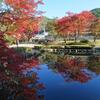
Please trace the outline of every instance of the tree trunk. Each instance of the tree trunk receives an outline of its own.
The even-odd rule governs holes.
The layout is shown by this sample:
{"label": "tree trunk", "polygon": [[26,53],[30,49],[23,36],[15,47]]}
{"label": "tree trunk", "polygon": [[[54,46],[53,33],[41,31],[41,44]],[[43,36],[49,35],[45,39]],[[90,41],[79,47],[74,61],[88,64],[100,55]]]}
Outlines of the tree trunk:
{"label": "tree trunk", "polygon": [[77,40],[77,33],[75,33],[74,43],[75,42],[76,44]]}
{"label": "tree trunk", "polygon": [[65,41],[68,41],[64,38],[65,45],[67,42]]}
{"label": "tree trunk", "polygon": [[16,39],[16,45],[18,49],[19,40]]}
{"label": "tree trunk", "polygon": [[97,35],[97,33],[95,33],[94,39],[94,43],[96,43]]}
{"label": "tree trunk", "polygon": [[80,31],[78,30],[79,31],[75,32],[75,43],[76,43],[78,38],[79,38]]}

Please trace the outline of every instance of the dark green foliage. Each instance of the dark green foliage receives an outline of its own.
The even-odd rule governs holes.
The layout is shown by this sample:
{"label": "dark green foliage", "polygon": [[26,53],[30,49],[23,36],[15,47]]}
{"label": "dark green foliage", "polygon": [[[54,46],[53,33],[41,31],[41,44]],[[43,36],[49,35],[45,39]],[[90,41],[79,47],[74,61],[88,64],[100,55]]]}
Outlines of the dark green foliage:
{"label": "dark green foliage", "polygon": [[57,18],[51,18],[53,19],[46,17],[45,16],[41,24],[41,29],[44,30],[44,26],[45,26],[45,30],[49,32],[51,34],[55,34],[55,29],[56,25],[55,27],[55,22]]}
{"label": "dark green foliage", "polygon": [[90,11],[97,17],[100,17],[100,8],[96,8]]}
{"label": "dark green foliage", "polygon": [[80,43],[88,43],[89,41],[85,39],[84,40],[80,40]]}

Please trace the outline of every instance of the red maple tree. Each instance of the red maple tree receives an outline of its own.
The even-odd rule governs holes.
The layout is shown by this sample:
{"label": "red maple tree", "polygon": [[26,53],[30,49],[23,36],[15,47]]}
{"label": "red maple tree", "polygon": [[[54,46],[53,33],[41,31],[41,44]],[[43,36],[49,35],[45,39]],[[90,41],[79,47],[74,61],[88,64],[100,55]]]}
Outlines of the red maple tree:
{"label": "red maple tree", "polygon": [[[35,66],[36,66],[40,63],[39,62],[38,60],[33,58],[31,59],[23,59],[23,57],[12,49],[8,47],[8,46],[4,39],[4,35],[7,34],[12,36],[16,38],[17,39],[19,39],[23,37],[23,35],[26,35],[27,31],[31,31],[32,34],[36,31],[38,30],[39,20],[40,22],[40,17],[38,17],[34,16],[38,13],[39,15],[38,11],[36,11],[38,4],[43,4],[42,1],[42,0],[37,1],[37,2],[34,0],[4,0],[6,4],[10,6],[10,11],[0,13],[0,34],[0,86],[3,87],[1,91],[0,90],[0,94],[2,94],[2,96],[0,96],[0,99],[5,100],[7,100],[11,94],[13,99],[24,98],[28,100],[34,99],[35,100],[36,98],[36,94],[37,90],[36,87],[34,87],[30,89],[26,86],[29,84],[33,83],[37,85],[39,85],[36,81],[38,78],[36,73],[33,73],[30,77],[23,73],[26,71],[28,73],[29,70]],[[42,87],[44,85],[41,85],[41,89]],[[26,97],[26,98],[24,97],[25,95]],[[3,92],[4,90],[4,94]]]}
{"label": "red maple tree", "polygon": [[63,36],[67,36],[71,35],[75,36],[75,42],[77,38],[77,37],[82,34],[84,34],[89,31],[89,28],[92,22],[95,18],[95,17],[91,12],[87,11],[84,11],[78,14],[68,13],[68,16],[66,16],[58,20],[57,21],[56,25],[57,23],[57,30],[58,34],[62,35]]}

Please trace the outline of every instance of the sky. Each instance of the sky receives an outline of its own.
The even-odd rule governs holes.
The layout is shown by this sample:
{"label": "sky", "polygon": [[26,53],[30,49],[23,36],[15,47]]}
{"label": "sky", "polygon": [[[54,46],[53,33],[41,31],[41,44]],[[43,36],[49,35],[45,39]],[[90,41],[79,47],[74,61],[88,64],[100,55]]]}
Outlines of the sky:
{"label": "sky", "polygon": [[85,10],[86,12],[86,10],[90,10],[96,8],[100,8],[100,0],[43,0],[45,4],[46,5],[40,6],[39,5],[39,9],[43,11],[45,11],[44,16],[46,16],[50,18],[58,17],[62,17],[66,15],[66,12],[70,11],[76,13],[78,13]]}

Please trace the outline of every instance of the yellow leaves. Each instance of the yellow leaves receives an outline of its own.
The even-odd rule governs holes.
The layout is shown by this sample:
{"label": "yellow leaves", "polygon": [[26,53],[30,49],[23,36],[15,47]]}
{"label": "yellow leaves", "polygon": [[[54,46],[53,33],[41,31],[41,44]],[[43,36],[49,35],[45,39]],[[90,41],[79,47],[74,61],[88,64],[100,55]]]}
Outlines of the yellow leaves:
{"label": "yellow leaves", "polygon": [[0,23],[0,30],[1,32],[5,32],[7,28],[5,25],[1,25]]}

